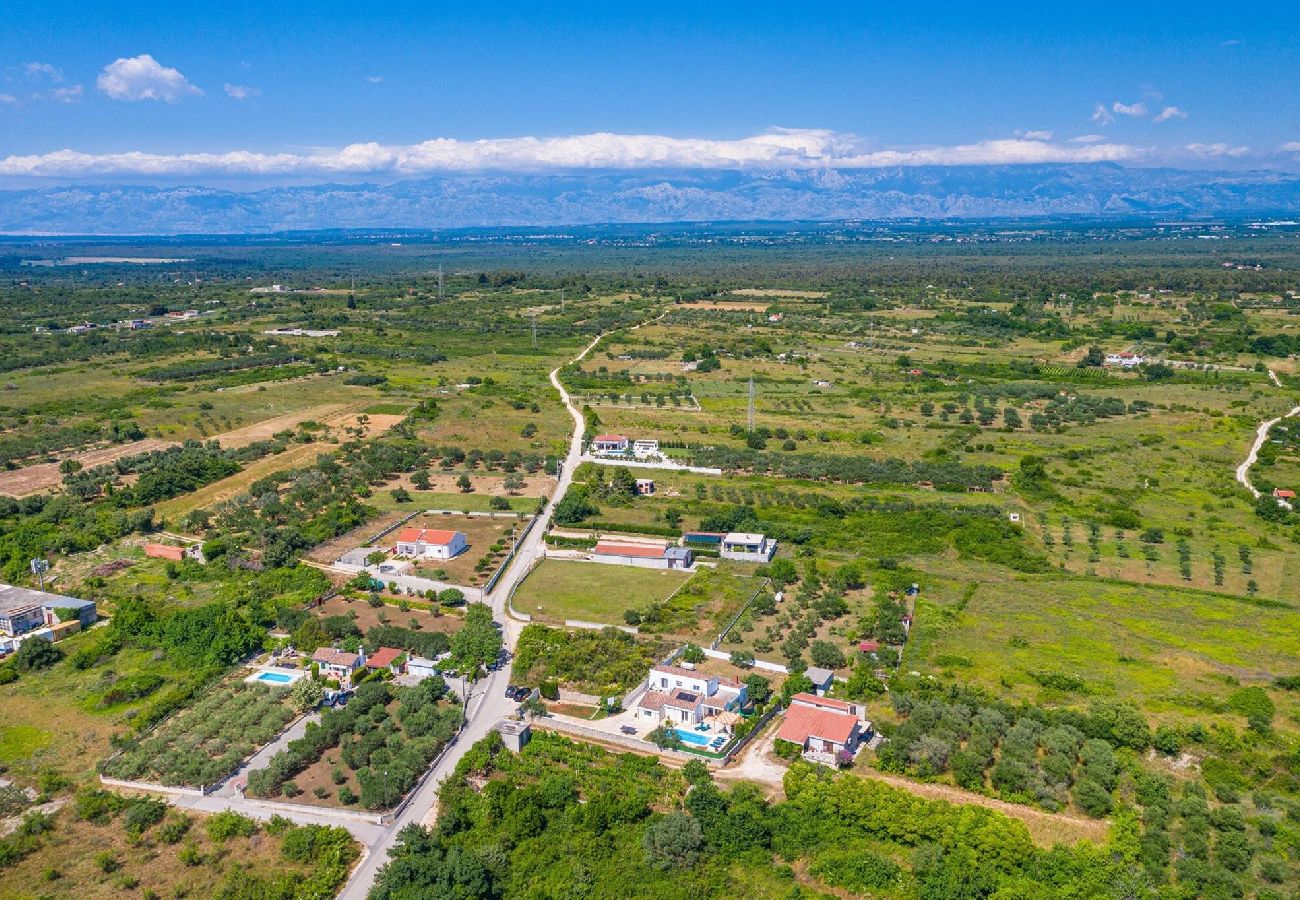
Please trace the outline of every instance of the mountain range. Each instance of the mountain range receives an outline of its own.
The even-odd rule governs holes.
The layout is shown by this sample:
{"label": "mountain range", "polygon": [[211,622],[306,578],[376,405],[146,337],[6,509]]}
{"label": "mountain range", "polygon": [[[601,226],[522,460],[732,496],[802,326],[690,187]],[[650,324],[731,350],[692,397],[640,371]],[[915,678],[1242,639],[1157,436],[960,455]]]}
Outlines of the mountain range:
{"label": "mountain range", "polygon": [[256,233],[302,229],[389,227],[414,228],[710,221],[798,221],[907,218],[972,219],[1057,216],[1105,217],[1162,216],[1191,217],[1288,215],[1300,211],[1300,175],[1270,171],[1220,172],[1099,165],[922,166],[864,170],[714,171],[612,171],[557,174],[485,174],[448,176],[381,184],[329,184],[284,186],[241,191],[207,186],[76,185],[0,191],[0,234],[142,235]]}

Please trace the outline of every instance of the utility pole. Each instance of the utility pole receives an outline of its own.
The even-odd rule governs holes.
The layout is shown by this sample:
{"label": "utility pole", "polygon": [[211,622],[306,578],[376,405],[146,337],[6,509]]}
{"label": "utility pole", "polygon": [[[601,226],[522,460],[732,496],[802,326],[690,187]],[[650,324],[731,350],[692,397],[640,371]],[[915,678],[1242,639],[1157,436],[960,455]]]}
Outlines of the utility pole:
{"label": "utility pole", "polygon": [[755,429],[755,388],[752,375],[748,382],[748,431],[752,434]]}

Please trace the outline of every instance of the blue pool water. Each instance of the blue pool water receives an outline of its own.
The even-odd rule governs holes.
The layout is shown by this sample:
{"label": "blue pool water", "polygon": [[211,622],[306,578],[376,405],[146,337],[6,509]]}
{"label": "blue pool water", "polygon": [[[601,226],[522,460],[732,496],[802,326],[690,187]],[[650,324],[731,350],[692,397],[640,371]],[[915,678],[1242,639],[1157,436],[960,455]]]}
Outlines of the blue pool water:
{"label": "blue pool water", "polygon": [[675,730],[683,742],[689,743],[702,746],[707,746],[714,738],[713,733],[704,733],[678,728]]}
{"label": "blue pool water", "polygon": [[278,684],[287,684],[293,681],[291,677],[282,673],[268,672],[264,672],[259,675],[257,680],[260,681]]}

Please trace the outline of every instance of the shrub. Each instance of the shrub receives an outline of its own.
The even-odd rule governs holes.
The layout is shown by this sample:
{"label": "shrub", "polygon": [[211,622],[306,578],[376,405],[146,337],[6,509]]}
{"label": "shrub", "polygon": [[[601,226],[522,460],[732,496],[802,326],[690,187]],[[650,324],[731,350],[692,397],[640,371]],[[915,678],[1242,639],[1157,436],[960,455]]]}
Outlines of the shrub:
{"label": "shrub", "polygon": [[145,798],[138,798],[127,803],[124,819],[124,825],[128,832],[138,835],[162,821],[167,811],[167,805],[164,801]]}
{"label": "shrub", "polygon": [[106,824],[120,812],[124,802],[122,797],[109,791],[86,787],[77,793],[74,803],[75,812],[80,819],[99,825]]}
{"label": "shrub", "polygon": [[94,860],[96,867],[103,873],[108,874],[118,870],[120,867],[120,862],[113,852],[105,850],[100,852],[95,855]]}
{"label": "shrub", "polygon": [[233,837],[251,837],[258,829],[257,823],[252,819],[230,810],[226,810],[215,814],[207,820],[206,827],[210,839],[217,843],[222,843]]}

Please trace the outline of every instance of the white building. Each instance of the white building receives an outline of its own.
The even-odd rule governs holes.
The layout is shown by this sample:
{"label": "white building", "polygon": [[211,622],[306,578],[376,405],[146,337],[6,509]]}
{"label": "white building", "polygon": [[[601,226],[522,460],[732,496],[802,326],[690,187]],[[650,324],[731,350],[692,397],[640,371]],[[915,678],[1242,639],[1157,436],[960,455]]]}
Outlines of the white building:
{"label": "white building", "polygon": [[653,457],[658,457],[660,453],[659,441],[655,439],[638,439],[633,443],[632,448],[634,456],[638,459],[645,459]]}
{"label": "white building", "polygon": [[1144,356],[1128,352],[1124,352],[1116,354],[1110,354],[1105,357],[1105,365],[1119,366],[1127,368],[1135,367],[1142,364],[1146,361]]}
{"label": "white building", "polygon": [[468,549],[466,534],[459,531],[417,528],[406,528],[399,532],[396,539],[396,554],[417,558],[448,560],[456,556]]}
{"label": "white building", "polygon": [[638,701],[634,716],[661,722],[696,724],[723,711],[737,712],[747,702],[747,687],[734,679],[703,673],[673,665],[664,664],[651,667],[647,680],[647,688]]}
{"label": "white building", "polygon": [[592,448],[595,453],[610,454],[619,454],[626,453],[629,448],[629,440],[626,436],[618,435],[597,435],[592,442]]}
{"label": "white building", "polygon": [[745,533],[728,533],[723,537],[720,548],[720,558],[740,561],[761,562],[769,562],[776,550],[777,542],[761,534]]}

